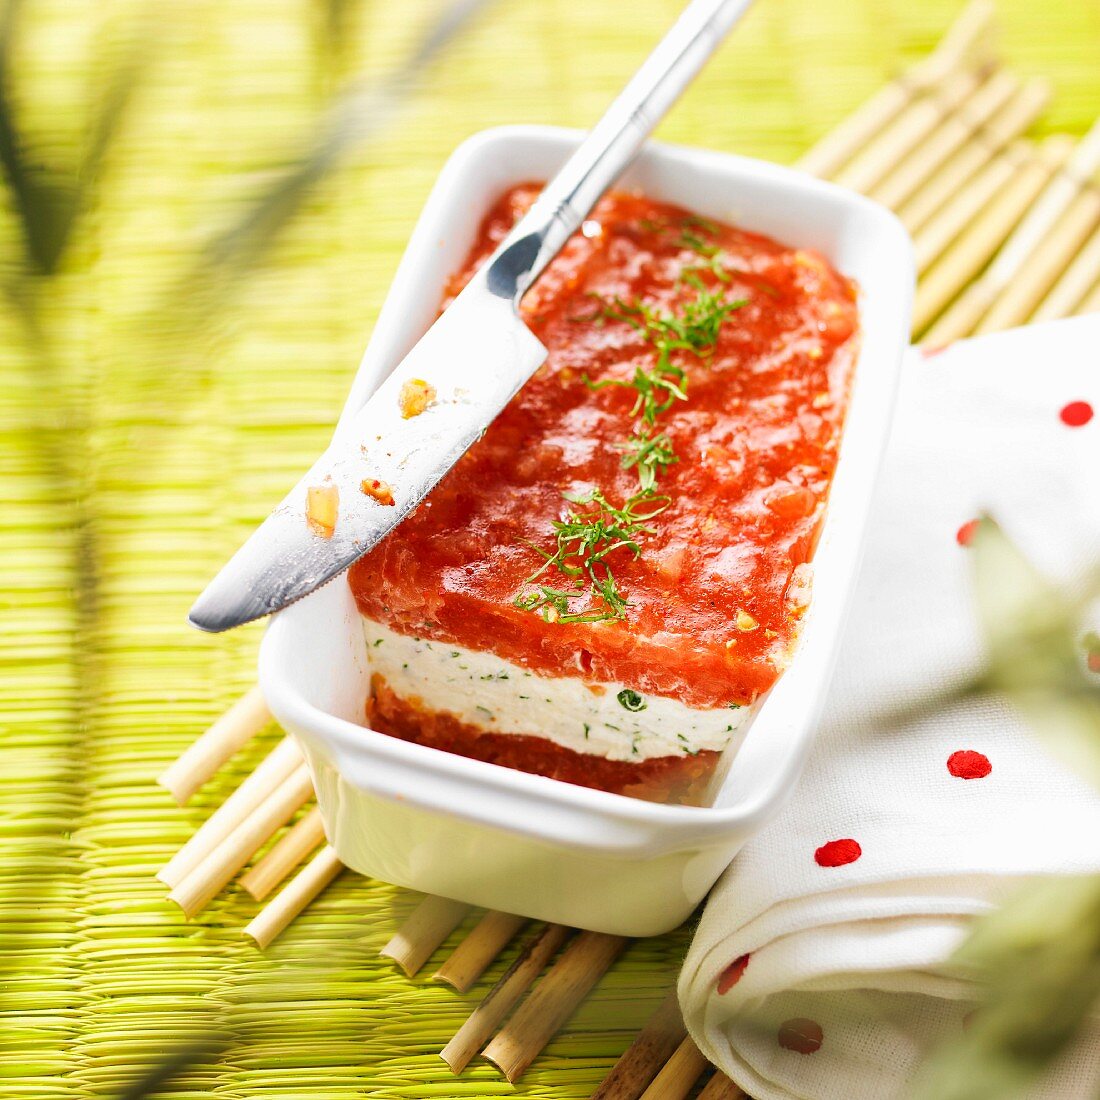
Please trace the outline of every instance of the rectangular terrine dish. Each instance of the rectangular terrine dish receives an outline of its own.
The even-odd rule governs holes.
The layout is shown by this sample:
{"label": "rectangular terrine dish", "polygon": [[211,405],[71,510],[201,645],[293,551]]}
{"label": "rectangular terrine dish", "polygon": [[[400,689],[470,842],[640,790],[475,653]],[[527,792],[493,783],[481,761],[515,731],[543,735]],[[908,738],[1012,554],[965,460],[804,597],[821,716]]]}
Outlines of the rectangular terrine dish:
{"label": "rectangular terrine dish", "polygon": [[[897,368],[907,341],[913,270],[908,240],[893,215],[863,198],[776,166],[721,154],[649,145],[562,261],[525,300],[525,316],[552,352],[545,368],[423,507],[352,572],[276,617],[261,648],[261,683],[275,716],[300,742],[312,770],[329,840],[351,868],[387,881],[497,909],[602,931],[644,936],[685,920],[745,839],[789,794],[806,754],[827,685],[889,423]],[[363,360],[338,432],[428,325],[477,255],[479,233],[503,232],[529,181],[550,177],[581,137],[572,131],[512,126],[478,135],[452,155],[425,207]],[[789,331],[754,360],[736,348],[738,310],[745,340],[781,314]],[[616,283],[609,255],[635,278]],[[803,423],[785,434],[785,408]]]}

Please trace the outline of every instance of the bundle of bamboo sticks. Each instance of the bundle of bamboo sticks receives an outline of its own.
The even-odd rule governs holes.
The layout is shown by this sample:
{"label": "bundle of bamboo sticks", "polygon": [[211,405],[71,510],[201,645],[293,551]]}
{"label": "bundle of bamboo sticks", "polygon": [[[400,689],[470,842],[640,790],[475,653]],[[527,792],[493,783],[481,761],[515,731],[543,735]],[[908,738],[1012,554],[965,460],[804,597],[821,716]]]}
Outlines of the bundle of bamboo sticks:
{"label": "bundle of bamboo sticks", "polygon": [[936,347],[966,335],[995,331],[1033,320],[1049,320],[1100,307],[1100,122],[1079,143],[1058,134],[1037,145],[1021,138],[1049,99],[1049,88],[1043,80],[1021,81],[998,67],[990,50],[994,16],[989,0],[977,0],[968,7],[934,54],[872,98],[798,162],[800,168],[863,192],[893,209],[912,234],[920,280],[914,309],[913,336]]}
{"label": "bundle of bamboo sticks", "polygon": [[[515,1083],[628,944],[626,938],[539,923],[530,933],[513,962],[442,1050],[441,1057],[457,1075],[480,1053]],[[284,738],[162,869],[157,876],[172,888],[169,896],[190,917],[196,916],[309,799],[313,792],[301,753],[291,739]],[[278,895],[262,909],[244,930],[261,948],[270,943],[341,870],[341,864],[325,841],[319,808],[311,807],[238,881],[256,900],[263,900],[305,860],[310,860]],[[598,1094],[607,1097],[683,1097],[708,1066],[685,1032],[672,996],[645,1029]],[[181,805],[272,720],[258,688],[252,688],[164,772],[159,781]],[[472,910],[468,904],[428,895],[381,951],[411,977],[416,974]],[[434,973],[433,978],[465,994],[528,923],[526,918],[492,911],[485,913]],[[710,1100],[731,1100],[744,1094],[717,1073],[702,1094]]]}
{"label": "bundle of bamboo sticks", "polygon": [[[510,967],[440,1054],[457,1074],[480,1052],[512,1082],[518,1079],[627,945],[625,938],[549,925],[537,926]],[[313,792],[306,765],[294,741],[285,737],[157,874],[171,889],[169,896],[189,918],[196,916],[309,800]],[[263,900],[307,859],[304,867],[246,926],[243,933],[264,948],[334,879],[343,867],[325,840],[319,808],[313,806],[238,881],[256,900]],[[182,805],[272,719],[258,688],[252,688],[161,775],[159,781]],[[472,909],[464,903],[427,896],[382,951],[410,977],[417,973]],[[435,973],[435,979],[466,993],[527,923],[525,918],[488,911]],[[549,969],[530,995],[525,997],[547,965]]]}
{"label": "bundle of bamboo sticks", "polygon": [[[1022,137],[1050,97],[1045,81],[1021,81],[998,67],[991,46],[994,16],[990,0],[973,0],[932,55],[883,88],[802,158],[797,167],[864,192],[894,209],[913,236],[919,276],[913,332],[931,347],[963,336],[1100,309],[1100,122],[1079,142],[1057,134],[1036,145]],[[343,866],[326,842],[319,808],[312,806],[246,871],[248,863],[313,797],[310,775],[295,742],[285,737],[158,874],[186,915],[192,918],[238,875],[241,886],[260,902],[286,883],[243,930],[263,949],[341,872]],[[515,1082],[626,947],[623,938],[540,924],[531,930],[516,959],[440,1053],[453,1072],[460,1073],[479,1052]],[[675,1100],[688,1096],[708,1067],[686,1032],[671,994],[595,1094],[603,1100]],[[251,689],[168,769],[158,780],[182,805],[272,719],[257,688]],[[411,977],[470,913],[469,905],[428,896],[382,951]],[[433,976],[465,993],[529,922],[519,916],[486,912]],[[699,1095],[707,1100],[730,1100],[745,1095],[721,1074],[713,1074]]]}

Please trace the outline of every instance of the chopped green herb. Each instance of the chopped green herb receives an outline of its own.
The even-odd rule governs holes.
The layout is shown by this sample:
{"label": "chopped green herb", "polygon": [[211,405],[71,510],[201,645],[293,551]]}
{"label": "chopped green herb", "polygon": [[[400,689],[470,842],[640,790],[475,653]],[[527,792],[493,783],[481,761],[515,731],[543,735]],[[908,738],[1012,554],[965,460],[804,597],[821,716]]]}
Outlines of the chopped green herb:
{"label": "chopped green herb", "polygon": [[682,277],[686,281],[689,275],[697,276],[699,272],[708,272],[716,278],[719,282],[728,283],[732,281],[731,275],[722,262],[722,255],[717,250],[714,254],[703,257],[706,262],[685,266],[682,270]]}
{"label": "chopped green herb", "polygon": [[647,704],[639,693],[629,688],[625,688],[617,693],[617,701],[627,710],[633,712],[641,711],[647,708]]}
{"label": "chopped green herb", "polygon": [[568,315],[566,319],[573,323],[591,323],[599,327],[603,325],[606,319],[604,307],[604,299],[599,293],[592,291],[586,291],[584,296],[593,299],[597,304],[590,313]]}
{"label": "chopped green herb", "polygon": [[697,290],[696,298],[684,304],[682,321],[673,329],[685,344],[699,356],[711,350],[717,341],[721,325],[729,314],[747,304],[747,299],[726,300],[723,294],[707,288],[696,271],[684,271],[683,280]]}
{"label": "chopped green herb", "polygon": [[639,392],[631,413],[650,425],[677,400],[686,400],[686,371],[672,360],[673,351],[688,351],[701,358],[710,353],[716,343],[722,323],[729,314],[745,304],[744,298],[727,302],[721,294],[708,288],[694,271],[686,271],[682,279],[696,290],[695,298],[684,303],[678,312],[661,314],[639,299],[629,303],[618,297],[614,298],[614,308],[604,306],[604,316],[629,324],[642,333],[658,353],[657,363],[651,368],[637,366],[631,380],[609,379],[593,381],[585,374],[584,382],[595,391],[608,386],[633,387]]}
{"label": "chopped green herb", "polygon": [[583,723],[584,732],[584,736],[585,740],[589,740],[590,731],[590,727],[588,723]]}
{"label": "chopped green herb", "polygon": [[707,242],[697,234],[688,229],[683,229],[675,242],[681,247],[686,248],[702,256],[709,257],[713,256],[720,251],[718,246]]}
{"label": "chopped green herb", "polygon": [[713,235],[718,234],[720,226],[712,220],[700,215],[694,214],[687,214],[682,219],[681,223],[684,227],[691,228],[697,228],[708,234]]}
{"label": "chopped green herb", "polygon": [[373,647],[377,648],[379,646],[383,643],[384,639],[378,637],[373,643]]}
{"label": "chopped green herb", "polygon": [[[631,413],[642,421],[623,446],[622,469],[636,469],[640,491],[616,509],[596,487],[581,495],[563,494],[573,504],[594,506],[587,511],[572,510],[552,524],[557,543],[552,551],[527,543],[545,558],[544,564],[525,580],[525,589],[513,600],[515,606],[541,615],[546,622],[578,623],[625,618],[628,603],[617,584],[607,557],[618,550],[637,558],[641,552],[640,537],[656,533],[648,524],[670,506],[670,498],[654,493],[658,479],[678,458],[666,433],[651,431],[659,416],[677,401],[686,400],[687,373],[672,355],[683,350],[701,358],[713,352],[725,317],[745,304],[745,300],[726,300],[723,293],[706,285],[697,268],[684,268],[679,281],[695,289],[695,296],[666,314],[638,299],[630,303],[617,296],[609,306],[599,295],[593,295],[602,305],[589,320],[615,319],[639,331],[658,354],[652,367],[636,365],[631,380],[582,378],[593,391],[612,386],[635,389],[637,395]],[[693,230],[716,234],[718,227],[705,219],[685,218],[681,223],[679,242],[709,261],[713,274],[724,282],[729,278],[717,261],[720,250]],[[574,591],[534,583],[551,567],[575,585]],[[574,602],[587,596],[593,601],[576,610]]]}
{"label": "chopped green herb", "polygon": [[722,253],[719,244],[705,238],[704,234],[712,237],[719,232],[719,227],[707,219],[688,217],[681,220],[681,231],[673,243],[678,247],[689,249],[701,258],[704,262],[684,268],[681,277],[685,281],[688,273],[707,271],[720,282],[727,283],[731,282],[731,276],[722,261]]}
{"label": "chopped green herb", "polygon": [[[553,552],[528,544],[546,559],[543,565],[527,578],[526,584],[533,584],[547,569],[555,568],[569,580],[581,580],[584,587],[570,591],[538,585],[534,591],[522,593],[513,600],[516,607],[540,613],[547,622],[592,622],[624,618],[627,603],[617,586],[608,558],[615,551],[625,551],[635,558],[641,553],[639,537],[655,533],[649,522],[669,507],[669,497],[640,493],[627,499],[621,508],[614,507],[597,488],[578,494],[563,493],[566,500],[581,507],[592,506],[586,511],[571,509],[562,520],[552,521],[557,543]],[[603,604],[574,612],[572,601],[584,595],[586,589]]]}
{"label": "chopped green herb", "polygon": [[[577,613],[572,612],[570,601],[579,594],[574,591],[566,591],[539,584],[534,591],[522,593],[513,600],[514,605],[520,609],[539,613],[546,622],[597,622],[612,617],[596,608]],[[524,583],[530,583],[530,578]]]}
{"label": "chopped green herb", "polygon": [[651,434],[644,429],[634,433],[626,443],[619,445],[624,452],[621,463],[623,469],[636,468],[641,492],[651,492],[655,487],[658,475],[664,473],[668,466],[679,461],[668,436],[664,433]]}
{"label": "chopped green herb", "polygon": [[591,390],[598,390],[609,387],[632,388],[637,389],[637,396],[630,415],[640,415],[645,424],[654,425],[659,414],[667,410],[678,400],[687,400],[685,391],[686,375],[683,369],[667,361],[652,369],[636,366],[632,379],[604,379],[593,382],[586,373],[582,379]]}
{"label": "chopped green herb", "polygon": [[696,297],[681,304],[678,312],[659,313],[652,307],[636,298],[631,304],[618,297],[614,300],[615,309],[605,307],[604,316],[622,321],[643,332],[662,358],[676,350],[685,350],[700,354],[710,349],[716,341],[721,324],[730,313],[746,304],[744,299],[728,301],[720,294],[706,286],[695,272],[687,271],[682,280],[696,290]]}

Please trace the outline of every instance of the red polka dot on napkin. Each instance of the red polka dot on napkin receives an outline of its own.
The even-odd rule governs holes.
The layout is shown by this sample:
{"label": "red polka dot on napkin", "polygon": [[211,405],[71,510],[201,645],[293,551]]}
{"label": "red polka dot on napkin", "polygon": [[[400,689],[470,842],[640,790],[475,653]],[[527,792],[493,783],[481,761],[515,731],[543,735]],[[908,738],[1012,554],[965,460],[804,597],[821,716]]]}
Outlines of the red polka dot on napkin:
{"label": "red polka dot on napkin", "polygon": [[1070,427],[1081,427],[1088,423],[1093,418],[1094,410],[1088,401],[1077,400],[1068,403],[1059,411],[1060,418],[1064,424]]}
{"label": "red polka dot on napkin", "polygon": [[781,1047],[802,1054],[811,1054],[820,1049],[823,1041],[823,1029],[817,1022],[806,1018],[794,1018],[783,1022],[778,1029],[778,1042]]}
{"label": "red polka dot on napkin", "polygon": [[845,838],[828,842],[817,849],[814,854],[815,863],[823,867],[837,867],[849,864],[859,859],[862,854],[862,848],[855,839]]}
{"label": "red polka dot on napkin", "polygon": [[960,546],[969,546],[972,542],[976,534],[981,522],[979,519],[973,519],[960,526],[956,533],[956,540]]}
{"label": "red polka dot on napkin", "polygon": [[972,750],[960,750],[951,754],[947,761],[947,768],[952,776],[966,780],[982,778],[990,774],[992,768],[989,759],[982,753]]}
{"label": "red polka dot on napkin", "polygon": [[1086,660],[1089,671],[1096,673],[1100,673],[1100,635],[1094,632],[1090,632],[1084,639],[1084,644]]}
{"label": "red polka dot on napkin", "polygon": [[746,970],[750,958],[749,954],[744,954],[735,959],[720,975],[716,985],[717,993],[723,995],[736,985]]}
{"label": "red polka dot on napkin", "polygon": [[922,357],[927,360],[939,355],[951,347],[951,342],[939,345],[921,345],[920,350]]}

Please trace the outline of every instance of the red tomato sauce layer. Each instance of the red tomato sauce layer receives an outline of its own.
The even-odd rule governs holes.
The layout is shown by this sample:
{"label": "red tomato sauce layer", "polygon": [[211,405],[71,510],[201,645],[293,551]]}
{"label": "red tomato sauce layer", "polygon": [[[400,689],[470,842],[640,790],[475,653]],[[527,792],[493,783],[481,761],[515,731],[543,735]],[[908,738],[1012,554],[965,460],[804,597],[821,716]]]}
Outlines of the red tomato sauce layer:
{"label": "red tomato sauce layer", "polygon": [[[774,683],[789,655],[806,601],[804,575],[818,536],[834,468],[858,343],[857,288],[816,253],[694,216],[637,194],[608,195],[522,302],[523,317],[548,350],[548,360],[416,511],[351,570],[350,582],[362,614],[397,630],[493,653],[542,674],[620,683],[702,708],[749,703]],[[562,495],[597,489],[616,506],[639,491],[638,469],[624,467],[622,446],[636,428],[636,387],[594,383],[630,380],[658,362],[658,350],[633,311],[640,302],[655,316],[680,316],[702,291],[741,305],[725,314],[710,348],[671,350],[671,360],[685,372],[684,394],[657,418],[678,459],[661,470],[656,489],[669,503],[639,542],[640,554],[619,547],[606,558],[626,606],[621,617],[595,622],[550,621],[515,604],[544,560],[532,546],[554,551],[553,522],[575,508]],[[464,269],[450,280],[445,307],[528,207],[540,188],[527,184],[505,194],[487,216]],[[568,588],[568,579],[550,569],[534,582]]]}

